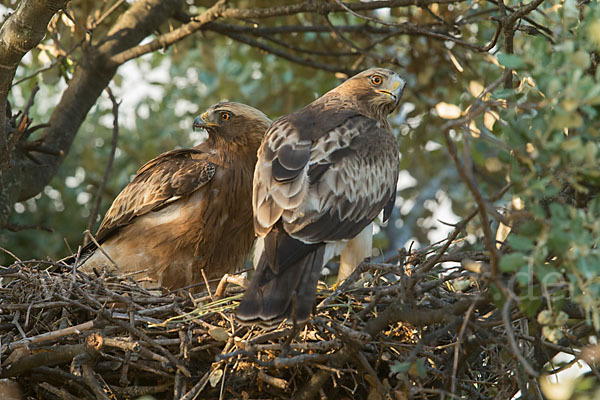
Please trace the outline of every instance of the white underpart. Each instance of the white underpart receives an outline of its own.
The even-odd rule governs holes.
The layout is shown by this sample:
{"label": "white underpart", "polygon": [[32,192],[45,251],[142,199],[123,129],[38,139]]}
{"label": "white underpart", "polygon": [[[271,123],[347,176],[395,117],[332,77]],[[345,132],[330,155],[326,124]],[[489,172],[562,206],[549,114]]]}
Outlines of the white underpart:
{"label": "white underpart", "polygon": [[367,257],[371,257],[372,253],[373,223],[371,223],[345,245],[341,253],[340,267],[338,273],[337,282],[339,283],[347,278],[362,261]]}
{"label": "white underpart", "polygon": [[264,237],[258,237],[255,243],[253,259],[253,264],[254,268],[256,268],[258,264],[260,257],[264,250]]}
{"label": "white underpart", "polygon": [[[338,283],[346,279],[365,258],[372,256],[373,222],[366,227],[356,236],[350,240],[344,240],[333,242],[328,242],[326,245],[323,260],[323,266],[332,258],[341,254],[340,266],[337,279]],[[264,237],[259,237],[256,241],[254,250],[253,263],[255,269],[258,264],[260,257],[264,250]]]}
{"label": "white underpart", "polygon": [[145,225],[147,224],[149,227],[153,227],[159,225],[171,223],[177,219],[181,218],[181,207],[166,207],[161,210],[151,212],[142,216],[138,217],[139,221]]}

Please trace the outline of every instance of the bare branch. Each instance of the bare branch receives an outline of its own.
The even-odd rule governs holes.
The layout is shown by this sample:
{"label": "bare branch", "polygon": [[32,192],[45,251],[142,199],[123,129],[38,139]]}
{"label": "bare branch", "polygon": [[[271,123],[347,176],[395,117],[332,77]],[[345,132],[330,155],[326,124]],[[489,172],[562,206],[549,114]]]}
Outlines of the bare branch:
{"label": "bare branch", "polygon": [[46,33],[46,28],[53,15],[66,5],[67,0],[46,0],[42,1],[24,0],[19,3],[15,12],[7,18],[0,28],[0,157],[1,161],[0,170],[4,169],[3,164],[9,161],[10,150],[6,148],[7,139],[5,123],[7,98],[16,69],[23,56],[40,42]]}
{"label": "bare branch", "polygon": [[451,120],[443,126],[443,132],[445,141],[449,152],[461,177],[466,184],[473,196],[477,204],[484,233],[484,242],[486,247],[490,253],[490,261],[492,276],[494,279],[498,273],[498,267],[499,255],[495,245],[495,241],[491,232],[488,220],[488,209],[486,202],[478,188],[470,170],[459,160],[456,147],[450,136],[450,131],[461,126],[466,125],[474,118],[487,110],[487,104],[482,101],[485,96],[494,90],[505,80],[507,75],[513,72],[506,69],[500,78],[495,81],[486,88],[484,90],[470,108],[466,116],[455,120]]}
{"label": "bare branch", "polygon": [[[111,145],[111,149],[102,180],[98,188],[94,204],[88,220],[87,230],[91,232],[93,228],[100,206],[102,197],[113,163],[116,151],[119,133],[118,118],[118,112],[119,104],[116,100],[110,88],[107,85],[106,91],[112,103],[113,123],[113,127]],[[88,236],[85,235],[83,245],[85,246],[88,240]]]}
{"label": "bare branch", "polygon": [[184,25],[177,29],[160,36],[151,42],[146,44],[131,48],[112,57],[112,62],[119,65],[129,60],[162,48],[165,48],[201,29],[208,23],[219,18],[225,9],[225,0],[219,0],[213,6],[189,23]]}
{"label": "bare branch", "polygon": [[277,48],[265,44],[249,37],[235,33],[223,31],[221,33],[239,42],[244,43],[293,62],[302,65],[331,72],[342,72],[350,76],[355,74],[357,71],[341,66],[334,65],[303,58],[286,52]]}
{"label": "bare branch", "polygon": [[[307,1],[307,2],[290,5],[280,6],[265,8],[241,9],[228,9],[221,15],[225,18],[244,19],[256,19],[280,16],[310,12],[315,12],[324,13],[345,11],[344,7],[338,4],[330,2],[319,2]],[[413,5],[442,4],[449,4],[461,2],[457,0],[390,0],[387,1],[353,2],[344,4],[350,9],[356,11],[372,10],[387,7],[407,7]]]}
{"label": "bare branch", "polygon": [[509,344],[511,348],[513,354],[519,361],[525,370],[530,376],[537,377],[539,376],[539,373],[533,369],[529,363],[522,354],[516,341],[514,333],[512,327],[512,321],[510,315],[512,300],[511,296],[508,296],[503,307],[502,312],[502,317],[507,334]]}

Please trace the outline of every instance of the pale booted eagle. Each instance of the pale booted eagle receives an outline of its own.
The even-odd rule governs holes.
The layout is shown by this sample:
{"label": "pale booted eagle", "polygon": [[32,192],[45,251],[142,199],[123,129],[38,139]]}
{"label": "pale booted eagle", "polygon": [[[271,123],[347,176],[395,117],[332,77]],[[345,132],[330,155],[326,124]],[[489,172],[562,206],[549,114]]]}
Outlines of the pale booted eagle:
{"label": "pale booted eagle", "polygon": [[388,218],[395,199],[399,165],[399,151],[397,141],[386,118],[398,105],[405,83],[395,72],[385,69],[373,68],[356,75],[299,111],[276,120],[269,129],[259,150],[253,185],[254,227],[259,238],[255,252],[256,271],[237,311],[237,317],[243,322],[271,325],[287,318],[302,322],[307,320],[313,307],[318,279],[323,265],[333,256],[341,252],[342,260],[339,278],[344,278],[367,256],[371,256],[372,228],[371,223],[384,207],[384,219]]}

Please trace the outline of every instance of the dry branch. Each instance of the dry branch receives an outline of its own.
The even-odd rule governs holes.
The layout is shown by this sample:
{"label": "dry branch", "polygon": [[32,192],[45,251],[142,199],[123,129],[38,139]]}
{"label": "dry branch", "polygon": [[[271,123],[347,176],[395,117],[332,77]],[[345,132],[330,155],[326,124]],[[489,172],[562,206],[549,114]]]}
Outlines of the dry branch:
{"label": "dry branch", "polygon": [[[462,270],[459,262],[464,259],[490,257],[487,253],[462,252],[457,241],[449,240],[434,247],[411,252],[400,258],[400,264],[365,262],[336,291],[322,285],[317,297],[321,304],[307,325],[294,329],[284,326],[272,331],[238,325],[233,316],[239,297],[239,288],[230,285],[219,300],[212,301],[205,292],[194,295],[157,294],[143,289],[129,277],[92,277],[56,263],[53,270],[42,270],[48,263],[17,262],[18,270],[9,269],[14,279],[3,291],[0,306],[1,378],[16,377],[32,396],[72,398],[123,398],[152,394],[160,398],[173,395],[179,399],[206,398],[266,398],[291,397],[308,400],[321,393],[330,398],[341,396],[364,398],[373,390],[383,396],[399,392],[409,397],[439,394],[462,397],[478,393],[489,397],[500,391],[509,399],[519,388],[520,370],[524,354],[510,342],[517,338],[533,346],[538,342],[516,322],[522,317],[517,313],[490,313],[494,308],[487,289],[491,276]],[[462,292],[454,292],[446,282],[465,273],[479,282]],[[554,345],[544,342],[549,357],[571,346],[570,342]],[[457,263],[449,275],[440,264],[449,260]],[[589,329],[572,335],[573,344]],[[514,357],[508,360],[501,353],[508,350]],[[427,372],[423,375],[415,372],[418,368]]]}
{"label": "dry branch", "polygon": [[6,107],[7,98],[16,69],[23,56],[40,42],[45,34],[48,23],[54,14],[66,5],[67,0],[48,0],[44,1],[21,1],[13,14],[9,16],[0,28],[0,157],[1,163],[0,171],[5,167],[4,163],[10,161],[9,154],[11,149],[6,148],[7,140],[5,129]]}
{"label": "dry branch", "polygon": [[[93,230],[98,214],[103,193],[110,173],[116,152],[119,133],[118,116],[118,112],[119,104],[113,94],[109,86],[107,86],[106,91],[112,103],[113,125],[111,144],[111,149],[108,160],[106,164],[102,180],[97,190],[94,203],[88,220],[87,230],[91,232]],[[88,240],[87,236],[85,235],[83,245],[85,246]]]}

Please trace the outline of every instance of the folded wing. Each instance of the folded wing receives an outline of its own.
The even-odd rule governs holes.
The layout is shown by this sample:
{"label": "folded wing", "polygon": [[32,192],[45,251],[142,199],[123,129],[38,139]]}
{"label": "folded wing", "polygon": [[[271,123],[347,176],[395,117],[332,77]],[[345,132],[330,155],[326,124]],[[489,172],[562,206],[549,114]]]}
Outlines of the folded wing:
{"label": "folded wing", "polygon": [[97,241],[102,242],[118,229],[132,222],[135,218],[153,211],[157,211],[181,198],[189,195],[208,183],[215,174],[216,165],[206,160],[205,154],[201,150],[193,149],[178,149],[164,153],[150,161],[141,167],[134,178],[119,194],[106,214],[96,235]]}

